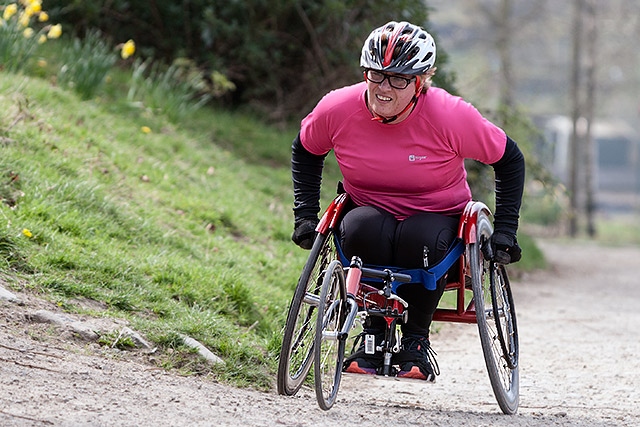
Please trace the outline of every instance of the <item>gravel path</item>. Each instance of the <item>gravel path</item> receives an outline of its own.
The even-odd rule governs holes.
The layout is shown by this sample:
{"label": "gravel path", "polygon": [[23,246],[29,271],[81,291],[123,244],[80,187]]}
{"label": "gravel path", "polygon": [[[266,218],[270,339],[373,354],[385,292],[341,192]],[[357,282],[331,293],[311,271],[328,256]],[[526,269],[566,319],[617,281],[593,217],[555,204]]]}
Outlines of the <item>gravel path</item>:
{"label": "gravel path", "polygon": [[53,326],[29,323],[25,315],[51,306],[28,295],[18,295],[24,304],[20,305],[0,299],[0,426],[204,426],[380,426],[640,426],[640,284],[639,271],[640,247],[601,248],[591,243],[565,243],[546,240],[539,243],[553,264],[551,269],[513,281],[520,336],[521,371],[520,408],[516,416],[503,416],[493,396],[485,368],[475,325],[443,324],[432,340],[442,372],[435,384],[351,375],[343,378],[337,403],[330,411],[319,410],[312,389],[304,389],[295,397],[278,396],[274,391],[266,393],[227,387],[207,378],[183,377],[152,367],[146,355],[109,351],[76,340],[68,334],[52,330]]}

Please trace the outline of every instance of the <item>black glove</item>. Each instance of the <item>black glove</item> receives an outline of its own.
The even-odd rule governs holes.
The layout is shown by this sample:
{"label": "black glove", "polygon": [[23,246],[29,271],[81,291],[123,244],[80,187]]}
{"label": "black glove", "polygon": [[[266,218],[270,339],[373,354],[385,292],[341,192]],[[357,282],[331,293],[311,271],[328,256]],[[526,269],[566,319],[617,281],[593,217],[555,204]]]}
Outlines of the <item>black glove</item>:
{"label": "black glove", "polygon": [[490,241],[491,257],[492,261],[502,264],[506,264],[518,262],[521,258],[521,249],[518,244],[515,236],[509,233],[501,231],[495,231],[492,235]]}
{"label": "black glove", "polygon": [[308,250],[312,248],[315,236],[315,229],[319,221],[317,217],[306,217],[304,218],[296,219],[294,226],[294,231],[292,235],[292,241],[302,248]]}

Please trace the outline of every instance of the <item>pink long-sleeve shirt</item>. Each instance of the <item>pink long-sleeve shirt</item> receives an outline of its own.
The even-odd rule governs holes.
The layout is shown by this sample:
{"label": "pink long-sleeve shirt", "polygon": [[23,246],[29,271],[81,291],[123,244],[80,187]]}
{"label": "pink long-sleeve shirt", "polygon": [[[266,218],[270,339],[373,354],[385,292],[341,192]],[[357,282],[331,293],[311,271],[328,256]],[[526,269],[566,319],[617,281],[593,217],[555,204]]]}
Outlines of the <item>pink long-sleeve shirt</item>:
{"label": "pink long-sleeve shirt", "polygon": [[397,124],[383,124],[374,120],[365,103],[366,82],[331,91],[320,101],[312,112],[302,120],[300,138],[304,147],[313,154],[322,155],[333,149],[342,174],[344,187],[356,204],[382,207],[400,220],[419,212],[433,212],[451,215],[461,213],[471,196],[463,159],[472,158],[488,165],[497,162],[503,155],[506,145],[506,136],[504,131],[484,118],[472,105],[442,89],[432,87],[419,96],[416,107],[406,119]]}

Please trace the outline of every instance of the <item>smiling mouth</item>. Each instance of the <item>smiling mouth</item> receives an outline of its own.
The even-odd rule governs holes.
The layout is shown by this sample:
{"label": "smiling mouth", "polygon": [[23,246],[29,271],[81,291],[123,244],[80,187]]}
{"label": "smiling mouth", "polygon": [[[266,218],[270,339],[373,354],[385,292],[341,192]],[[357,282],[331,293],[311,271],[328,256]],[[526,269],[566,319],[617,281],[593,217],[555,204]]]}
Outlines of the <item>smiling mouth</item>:
{"label": "smiling mouth", "polygon": [[376,97],[379,100],[385,102],[391,101],[392,99],[392,98],[380,95],[377,94]]}

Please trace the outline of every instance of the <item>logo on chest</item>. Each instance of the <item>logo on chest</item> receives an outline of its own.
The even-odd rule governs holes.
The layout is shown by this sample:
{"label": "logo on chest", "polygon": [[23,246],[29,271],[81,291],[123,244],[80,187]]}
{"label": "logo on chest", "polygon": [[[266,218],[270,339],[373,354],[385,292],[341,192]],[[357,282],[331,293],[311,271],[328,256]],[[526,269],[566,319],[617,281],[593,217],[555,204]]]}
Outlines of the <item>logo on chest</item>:
{"label": "logo on chest", "polygon": [[420,155],[410,154],[408,157],[409,162],[418,162],[423,161],[427,159],[427,156],[425,155]]}

